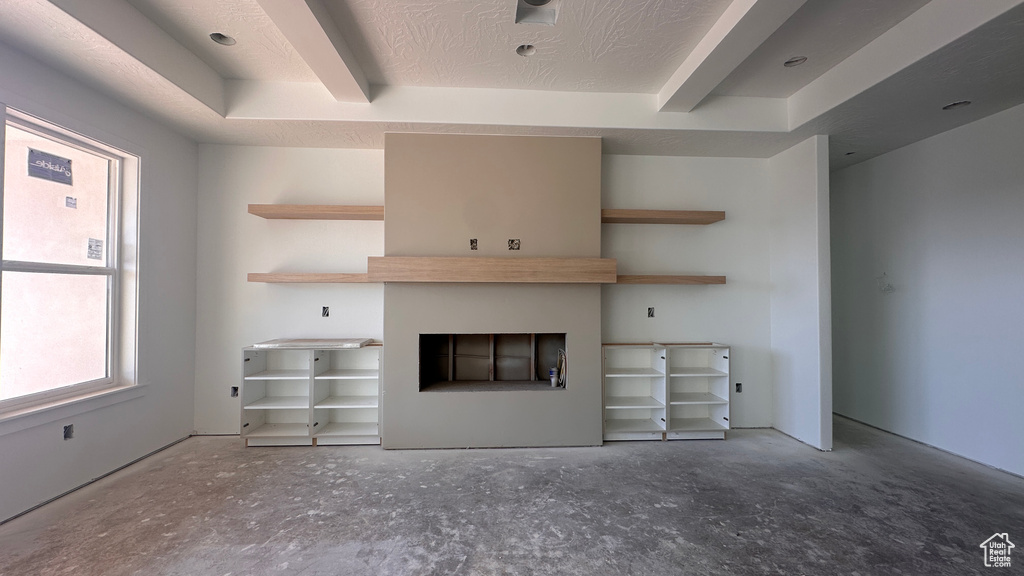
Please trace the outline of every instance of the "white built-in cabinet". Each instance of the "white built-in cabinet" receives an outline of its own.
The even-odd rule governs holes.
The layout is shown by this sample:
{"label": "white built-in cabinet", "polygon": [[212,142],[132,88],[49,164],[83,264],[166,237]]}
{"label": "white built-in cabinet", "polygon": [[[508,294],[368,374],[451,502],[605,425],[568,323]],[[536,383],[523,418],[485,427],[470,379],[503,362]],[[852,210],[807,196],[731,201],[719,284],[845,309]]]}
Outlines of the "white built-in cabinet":
{"label": "white built-in cabinet", "polygon": [[602,349],[604,408],[604,440],[724,439],[729,426],[729,346],[712,343],[690,344],[605,344]]}
{"label": "white built-in cabinet", "polygon": [[380,372],[381,346],[366,339],[347,340],[280,340],[243,348],[240,433],[247,446],[380,444]]}

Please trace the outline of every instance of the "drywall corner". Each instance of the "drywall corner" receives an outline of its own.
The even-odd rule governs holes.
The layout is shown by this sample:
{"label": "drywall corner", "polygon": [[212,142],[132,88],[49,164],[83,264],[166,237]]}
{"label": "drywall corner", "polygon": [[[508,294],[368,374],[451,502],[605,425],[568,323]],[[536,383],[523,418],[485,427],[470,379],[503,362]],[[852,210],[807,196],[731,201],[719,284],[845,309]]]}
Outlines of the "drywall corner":
{"label": "drywall corner", "polygon": [[831,330],[828,140],[826,136],[815,136],[769,159],[771,306],[771,340],[773,395],[773,427],[823,451],[832,447]]}

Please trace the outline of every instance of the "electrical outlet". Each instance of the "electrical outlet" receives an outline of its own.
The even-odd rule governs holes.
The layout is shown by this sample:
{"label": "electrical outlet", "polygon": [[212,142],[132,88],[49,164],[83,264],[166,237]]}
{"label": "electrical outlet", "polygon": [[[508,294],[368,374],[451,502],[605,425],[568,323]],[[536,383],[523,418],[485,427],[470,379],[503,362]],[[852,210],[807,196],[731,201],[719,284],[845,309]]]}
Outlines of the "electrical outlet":
{"label": "electrical outlet", "polygon": [[655,316],[655,311],[654,307],[650,307],[648,308],[647,317],[650,318],[654,318]]}
{"label": "electrical outlet", "polygon": [[239,387],[237,386],[231,386],[230,389],[230,397],[238,397],[239,393]]}
{"label": "electrical outlet", "polygon": [[321,316],[324,317],[329,317],[330,313],[329,312],[329,307],[327,306],[323,306],[322,308],[322,312]]}
{"label": "electrical outlet", "polygon": [[474,238],[470,238],[470,250],[478,250],[478,239]]}
{"label": "electrical outlet", "polygon": [[514,239],[508,239],[508,250],[520,250],[521,243],[519,238]]}
{"label": "electrical outlet", "polygon": [[736,393],[742,393],[742,383],[738,382],[737,382],[735,386],[736,389]]}
{"label": "electrical outlet", "polygon": [[73,424],[63,425],[63,438],[65,441],[73,438],[74,434],[74,428]]}

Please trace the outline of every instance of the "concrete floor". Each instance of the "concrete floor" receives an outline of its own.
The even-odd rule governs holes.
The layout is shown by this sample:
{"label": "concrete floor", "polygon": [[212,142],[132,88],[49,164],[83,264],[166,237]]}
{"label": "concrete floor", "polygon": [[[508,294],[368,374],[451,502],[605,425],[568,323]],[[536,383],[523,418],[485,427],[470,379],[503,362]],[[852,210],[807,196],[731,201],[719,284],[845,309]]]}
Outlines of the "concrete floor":
{"label": "concrete floor", "polygon": [[770,429],[732,431],[727,441],[695,441],[612,443],[600,448],[403,451],[384,451],[376,447],[246,448],[234,437],[195,437],[0,527],[0,575],[191,575],[300,574],[304,576],[358,574],[614,574],[955,575],[1024,573],[1024,552],[1010,570],[984,568],[979,544],[998,530],[1024,546],[1024,479],[999,472],[837,417],[833,453],[821,453]]}

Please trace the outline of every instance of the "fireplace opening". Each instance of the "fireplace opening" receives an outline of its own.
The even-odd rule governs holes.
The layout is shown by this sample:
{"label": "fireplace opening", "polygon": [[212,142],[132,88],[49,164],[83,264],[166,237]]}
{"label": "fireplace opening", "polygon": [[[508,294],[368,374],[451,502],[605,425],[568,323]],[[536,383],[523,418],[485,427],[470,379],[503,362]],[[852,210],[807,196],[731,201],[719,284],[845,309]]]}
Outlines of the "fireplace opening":
{"label": "fireplace opening", "polygon": [[566,333],[514,333],[496,334],[419,334],[419,391],[497,391],[520,390],[561,390],[567,386],[568,372],[562,368],[563,380],[553,387],[549,375],[551,370],[565,366]]}

